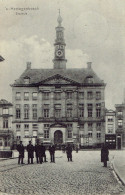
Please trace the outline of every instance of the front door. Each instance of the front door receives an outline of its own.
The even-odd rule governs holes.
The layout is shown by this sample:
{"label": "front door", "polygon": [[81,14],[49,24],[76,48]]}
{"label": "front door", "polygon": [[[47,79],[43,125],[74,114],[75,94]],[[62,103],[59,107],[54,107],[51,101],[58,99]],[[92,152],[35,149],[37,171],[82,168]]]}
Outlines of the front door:
{"label": "front door", "polygon": [[63,142],[63,135],[62,131],[58,130],[56,132],[55,130],[54,137],[54,144],[62,144]]}
{"label": "front door", "polygon": [[117,143],[118,149],[121,149],[121,137],[117,137]]}

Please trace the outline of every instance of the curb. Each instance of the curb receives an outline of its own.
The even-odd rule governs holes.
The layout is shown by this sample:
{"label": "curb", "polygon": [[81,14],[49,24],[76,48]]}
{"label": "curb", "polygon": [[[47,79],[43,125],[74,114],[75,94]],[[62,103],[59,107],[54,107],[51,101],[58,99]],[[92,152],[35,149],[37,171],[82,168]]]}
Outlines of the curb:
{"label": "curb", "polygon": [[121,181],[122,185],[124,185],[125,187],[125,178],[122,177],[119,171],[116,167],[115,164],[114,160],[113,158],[112,165],[113,169],[119,180]]}
{"label": "curb", "polygon": [[0,159],[0,161],[8,160],[13,159],[17,159],[19,157],[13,157],[9,158],[6,158]]}

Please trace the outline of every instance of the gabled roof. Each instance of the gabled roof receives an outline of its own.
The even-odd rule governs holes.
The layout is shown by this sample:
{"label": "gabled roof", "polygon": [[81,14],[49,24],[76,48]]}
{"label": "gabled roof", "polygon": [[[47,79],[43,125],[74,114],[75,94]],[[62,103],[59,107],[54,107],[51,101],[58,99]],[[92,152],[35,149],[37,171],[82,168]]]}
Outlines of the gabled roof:
{"label": "gabled roof", "polygon": [[0,106],[13,106],[12,103],[11,103],[4,99],[1,99],[0,102]]}
{"label": "gabled roof", "polygon": [[93,83],[95,84],[99,84],[104,86],[105,85],[103,81],[103,80],[100,79],[93,70],[92,68],[85,68],[79,69],[75,68],[73,69],[26,69],[22,75],[21,75],[19,79],[17,79],[13,85],[14,86],[18,86],[25,85],[24,78],[25,77],[29,77],[30,79],[30,85],[37,84],[42,84],[42,81],[44,81],[50,77],[53,77],[55,75],[59,75],[63,77],[67,78],[77,83],[84,84],[87,77],[93,77]]}

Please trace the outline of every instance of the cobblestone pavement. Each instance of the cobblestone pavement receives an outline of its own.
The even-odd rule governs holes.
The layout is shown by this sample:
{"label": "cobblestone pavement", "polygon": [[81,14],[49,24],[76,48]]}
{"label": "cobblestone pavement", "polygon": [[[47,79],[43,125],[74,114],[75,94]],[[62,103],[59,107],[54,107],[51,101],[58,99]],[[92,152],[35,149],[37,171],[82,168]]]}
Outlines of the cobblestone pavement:
{"label": "cobblestone pavement", "polygon": [[[48,162],[41,164],[36,164],[35,159],[33,165],[27,165],[27,162],[25,158],[25,165],[17,165],[17,159],[6,160],[0,162],[0,195],[4,194],[25,195],[23,194],[30,195],[89,195],[96,195],[100,194],[111,195],[116,195],[125,194],[124,187],[115,177],[111,168],[108,162],[108,168],[103,167],[102,163],[100,161],[100,151],[80,151],[77,153],[73,152],[73,162],[67,162],[66,154],[61,151],[56,151],[56,163],[50,163],[49,157],[49,153],[47,151],[47,156]],[[115,151],[110,151],[110,159],[112,159]]]}

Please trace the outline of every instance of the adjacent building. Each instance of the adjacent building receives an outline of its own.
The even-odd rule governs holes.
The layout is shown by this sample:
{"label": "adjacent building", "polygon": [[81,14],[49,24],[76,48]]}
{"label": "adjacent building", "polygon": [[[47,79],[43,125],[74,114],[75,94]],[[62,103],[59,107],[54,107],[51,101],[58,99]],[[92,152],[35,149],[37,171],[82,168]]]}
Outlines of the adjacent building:
{"label": "adjacent building", "polygon": [[117,104],[115,105],[116,111],[116,149],[121,149],[125,147],[125,103],[121,103],[123,104]]}
{"label": "adjacent building", "polygon": [[12,104],[6,100],[2,99],[0,101],[0,150],[7,150],[11,148],[12,144],[13,135],[12,130]]}
{"label": "adjacent building", "polygon": [[30,139],[34,144],[36,139],[40,139],[46,144],[54,143],[57,144],[63,144],[70,143],[74,144],[78,143],[82,146],[99,146],[105,142],[105,97],[104,93],[106,84],[97,75],[92,68],[91,62],[87,62],[87,68],[81,68],[83,69],[76,68],[68,69],[66,65],[67,61],[65,57],[65,50],[66,44],[64,38],[64,27],[62,27],[62,19],[59,13],[58,20],[58,25],[56,28],[56,37],[54,45],[55,49],[54,54],[53,65],[53,69],[32,69],[30,61],[27,65],[26,69],[20,77],[12,84],[13,120],[13,127],[15,139],[17,141],[22,140],[26,146]]}
{"label": "adjacent building", "polygon": [[116,119],[116,115],[115,111],[111,110],[106,110],[105,113],[105,141],[109,148],[111,149],[115,149],[116,147],[116,122],[115,117]]}

